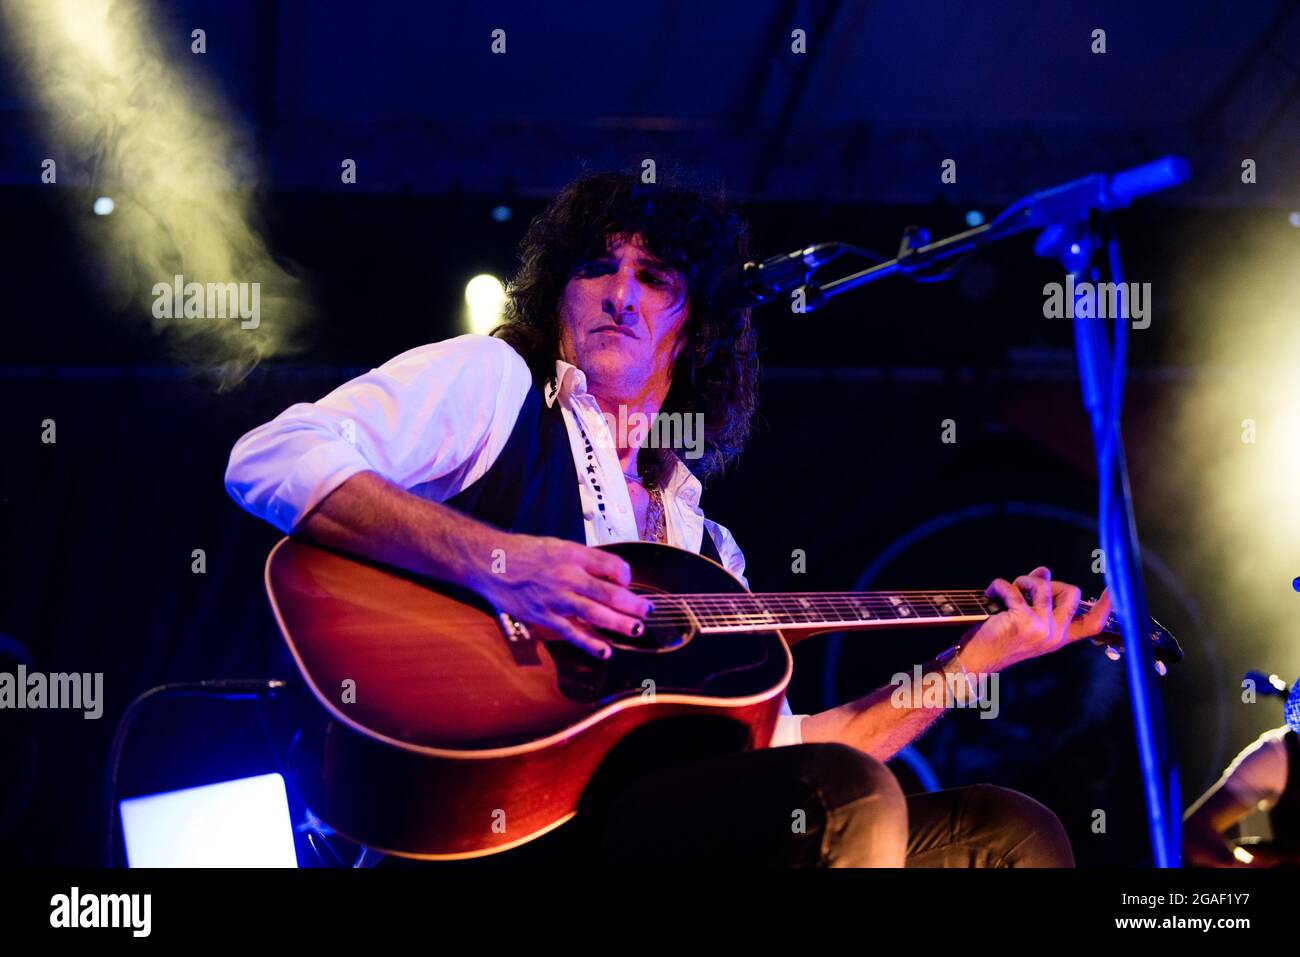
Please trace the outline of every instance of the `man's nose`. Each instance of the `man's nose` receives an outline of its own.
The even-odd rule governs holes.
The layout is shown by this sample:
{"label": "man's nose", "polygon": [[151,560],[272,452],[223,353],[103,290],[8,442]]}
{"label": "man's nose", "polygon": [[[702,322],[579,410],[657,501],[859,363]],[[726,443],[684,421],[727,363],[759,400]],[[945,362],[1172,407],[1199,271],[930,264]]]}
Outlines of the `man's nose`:
{"label": "man's nose", "polygon": [[614,285],[605,303],[605,310],[618,324],[633,324],[636,319],[637,306],[639,301],[639,291],[635,279],[616,274],[614,278]]}

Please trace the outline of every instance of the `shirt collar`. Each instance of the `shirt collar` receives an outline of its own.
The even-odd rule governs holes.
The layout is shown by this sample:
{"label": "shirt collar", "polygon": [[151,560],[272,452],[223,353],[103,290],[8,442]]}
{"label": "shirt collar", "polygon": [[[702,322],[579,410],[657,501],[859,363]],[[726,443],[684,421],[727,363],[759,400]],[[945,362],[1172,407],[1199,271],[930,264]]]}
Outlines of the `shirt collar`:
{"label": "shirt collar", "polygon": [[[549,409],[558,400],[566,406],[573,397],[587,395],[587,385],[585,373],[571,363],[557,357],[555,377],[547,381],[544,391],[544,398]],[[674,451],[669,457],[670,469],[668,478],[664,485],[665,492],[698,510],[702,489],[701,483]]]}
{"label": "shirt collar", "polygon": [[667,493],[698,510],[702,489],[702,483],[689,469],[676,454],[672,453],[670,457],[671,472],[665,485]]}
{"label": "shirt collar", "polygon": [[556,359],[556,375],[547,382],[544,392],[544,397],[548,408],[553,406],[558,397],[565,403],[574,395],[586,395],[586,374],[572,364],[562,359]]}

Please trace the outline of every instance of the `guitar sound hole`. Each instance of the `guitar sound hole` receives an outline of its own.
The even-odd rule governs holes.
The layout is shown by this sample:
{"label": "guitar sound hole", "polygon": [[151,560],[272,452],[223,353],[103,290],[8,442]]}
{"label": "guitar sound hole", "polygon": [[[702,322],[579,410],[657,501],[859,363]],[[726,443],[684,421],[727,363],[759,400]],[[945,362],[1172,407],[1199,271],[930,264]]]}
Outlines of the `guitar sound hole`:
{"label": "guitar sound hole", "polygon": [[[649,619],[642,634],[637,637],[602,630],[600,634],[616,648],[643,653],[661,653],[674,651],[682,647],[692,639],[697,631],[691,621],[674,620],[674,616],[658,609]],[[634,591],[644,594],[654,594],[648,589],[641,589],[633,587]]]}

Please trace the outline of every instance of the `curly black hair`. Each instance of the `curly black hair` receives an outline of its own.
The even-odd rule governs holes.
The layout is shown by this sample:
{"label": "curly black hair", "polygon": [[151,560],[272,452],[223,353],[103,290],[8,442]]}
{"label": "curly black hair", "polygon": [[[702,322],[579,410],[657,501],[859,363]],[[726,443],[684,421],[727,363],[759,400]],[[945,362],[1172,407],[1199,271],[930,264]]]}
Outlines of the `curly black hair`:
{"label": "curly black hair", "polygon": [[[726,267],[749,257],[749,226],[720,199],[675,183],[643,183],[639,173],[587,173],[565,186],[550,205],[531,222],[519,246],[520,267],[508,286],[503,323],[492,332],[510,344],[527,362],[537,378],[553,377],[560,341],[559,303],[566,284],[579,264],[605,255],[609,237],[639,234],[650,252],[685,278],[690,312],[682,331],[684,341],[673,370],[671,387],[661,412],[704,415],[704,454],[685,463],[703,481],[720,474],[738,457],[750,432],[757,401],[759,369],[757,345],[749,310],[723,307],[716,298],[718,276]],[[643,474],[658,482],[665,463],[663,450],[643,448],[637,461]]]}

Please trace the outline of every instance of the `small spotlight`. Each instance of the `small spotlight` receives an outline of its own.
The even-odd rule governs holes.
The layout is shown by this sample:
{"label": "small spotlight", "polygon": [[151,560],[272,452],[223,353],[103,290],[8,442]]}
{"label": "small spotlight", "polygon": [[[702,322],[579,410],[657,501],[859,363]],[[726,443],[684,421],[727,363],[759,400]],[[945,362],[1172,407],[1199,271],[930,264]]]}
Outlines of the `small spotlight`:
{"label": "small spotlight", "polygon": [[111,214],[115,207],[112,197],[102,196],[95,199],[92,208],[94,214],[104,216]]}
{"label": "small spotlight", "polygon": [[505,290],[500,278],[487,274],[482,274],[472,278],[467,284],[465,290],[465,299],[467,310],[467,323],[470,333],[487,334],[500,322],[502,310],[505,300]]}
{"label": "small spotlight", "polygon": [[965,221],[969,227],[977,227],[981,225],[985,222],[985,218],[981,211],[977,210],[968,210],[965,215]]}
{"label": "small spotlight", "polygon": [[1291,226],[1296,228],[1300,228],[1300,211],[1291,211],[1288,217],[1288,220]]}
{"label": "small spotlight", "polygon": [[492,209],[491,214],[492,219],[497,222],[505,222],[510,220],[513,214],[511,207],[504,205],[498,205]]}
{"label": "small spotlight", "polygon": [[1072,255],[1077,255],[1081,252],[1081,248],[1080,244],[1076,243],[1072,243],[1070,247],[1070,251]]}

